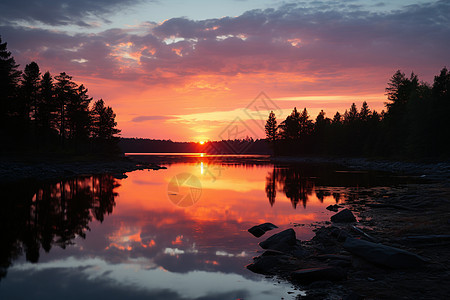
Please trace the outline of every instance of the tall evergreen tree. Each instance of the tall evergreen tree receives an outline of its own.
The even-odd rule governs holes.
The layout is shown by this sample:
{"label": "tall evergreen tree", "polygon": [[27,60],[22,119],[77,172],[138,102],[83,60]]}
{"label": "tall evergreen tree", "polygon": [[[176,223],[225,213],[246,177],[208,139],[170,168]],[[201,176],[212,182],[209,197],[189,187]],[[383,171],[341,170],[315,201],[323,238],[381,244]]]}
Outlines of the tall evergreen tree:
{"label": "tall evergreen tree", "polygon": [[111,107],[105,106],[104,101],[101,99],[94,103],[91,113],[92,119],[92,137],[99,140],[106,141],[113,141],[120,132],[121,131],[116,128],[117,124],[115,120],[116,115],[113,111]]}
{"label": "tall evergreen tree", "polygon": [[58,108],[56,101],[55,94],[55,90],[51,74],[47,71],[42,77],[39,90],[39,107],[37,111],[36,119],[37,125],[47,131],[58,130],[57,124]]}
{"label": "tall evergreen tree", "polygon": [[88,90],[82,85],[79,85],[76,89],[74,94],[70,97],[68,102],[66,106],[67,126],[69,130],[69,138],[75,140],[79,141],[86,140],[89,136],[89,132],[91,120],[90,119],[89,105],[92,99],[87,94]]}
{"label": "tall evergreen tree", "polygon": [[273,111],[271,111],[265,125],[265,131],[267,140],[274,144],[277,138],[277,126],[278,128],[276,117]]}
{"label": "tall evergreen tree", "polygon": [[367,122],[371,116],[371,110],[370,110],[368,105],[366,101],[364,101],[360,110],[359,115],[359,119],[363,122]]}
{"label": "tall evergreen tree", "polygon": [[21,105],[21,113],[24,120],[35,120],[38,113],[38,99],[40,80],[40,71],[39,67],[36,62],[32,62],[26,65],[24,70],[22,82]]}
{"label": "tall evergreen tree", "polygon": [[297,110],[295,106],[294,108],[290,115],[286,117],[286,118],[282,123],[281,121],[280,127],[282,131],[281,133],[283,138],[288,140],[292,140],[299,139],[300,135],[301,128],[300,121],[300,114]]}
{"label": "tall evergreen tree", "polygon": [[55,86],[56,101],[57,101],[59,111],[58,115],[59,134],[60,136],[62,144],[66,138],[67,132],[67,106],[71,100],[76,94],[77,85],[72,81],[72,77],[68,75],[64,72],[55,77],[56,81]]}
{"label": "tall evergreen tree", "polygon": [[20,79],[21,73],[18,69],[19,65],[16,64],[15,60],[7,49],[7,44],[5,41],[3,44],[0,36],[0,126],[3,127],[7,117],[9,113],[14,113],[10,111],[12,107],[12,101],[16,98],[18,85]]}

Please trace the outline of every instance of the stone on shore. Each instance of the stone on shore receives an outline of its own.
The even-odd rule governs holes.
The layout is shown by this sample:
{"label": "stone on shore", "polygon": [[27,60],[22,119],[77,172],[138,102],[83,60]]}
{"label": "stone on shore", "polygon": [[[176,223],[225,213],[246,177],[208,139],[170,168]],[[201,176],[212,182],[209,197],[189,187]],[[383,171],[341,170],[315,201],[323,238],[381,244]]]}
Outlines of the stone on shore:
{"label": "stone on shore", "polygon": [[347,223],[356,222],[356,219],[352,212],[348,209],[344,209],[331,217],[331,221],[335,223]]}
{"label": "stone on shore", "polygon": [[275,234],[263,241],[258,244],[264,249],[270,249],[284,252],[288,252],[292,250],[293,250],[297,243],[295,231],[291,228]]}
{"label": "stone on shore", "polygon": [[259,237],[265,234],[265,232],[278,228],[277,226],[271,223],[265,223],[258,225],[252,227],[247,231],[256,237]]}
{"label": "stone on shore", "polygon": [[319,268],[314,268],[302,269],[292,272],[291,275],[292,279],[300,283],[310,283],[316,281],[338,281],[346,279],[347,275],[345,270],[341,268],[337,267],[321,267]]}
{"label": "stone on shore", "polygon": [[358,239],[348,237],[343,246],[345,250],[349,251],[349,252],[362,258],[371,263],[382,266],[395,269],[412,268],[419,267],[426,263],[425,259],[416,254],[397,248]]}
{"label": "stone on shore", "polygon": [[298,269],[299,265],[299,261],[293,257],[289,255],[282,253],[278,254],[274,252],[270,252],[272,253],[262,255],[258,257],[254,258],[254,263],[247,265],[247,269],[255,273],[267,275],[274,275],[292,271]]}

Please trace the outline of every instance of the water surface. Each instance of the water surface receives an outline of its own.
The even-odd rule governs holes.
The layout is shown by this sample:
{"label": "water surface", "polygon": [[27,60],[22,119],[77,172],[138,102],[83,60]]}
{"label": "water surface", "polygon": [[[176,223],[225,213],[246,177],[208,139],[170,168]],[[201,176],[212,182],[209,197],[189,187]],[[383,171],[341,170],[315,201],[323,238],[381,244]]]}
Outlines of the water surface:
{"label": "water surface", "polygon": [[[0,221],[3,228],[0,258],[0,299],[45,298],[62,297],[72,299],[85,298],[188,299],[293,299],[299,292],[288,284],[250,272],[245,267],[260,250],[256,244],[267,237],[255,238],[246,231],[250,226],[269,221],[280,227],[278,231],[297,225],[295,229],[299,239],[308,239],[314,236],[310,224],[329,220],[331,213],[324,207],[358,196],[358,191],[387,186],[386,177],[368,172],[350,172],[342,167],[327,165],[272,165],[265,156],[216,158],[200,154],[180,155],[175,159],[163,154],[139,156],[143,160],[154,160],[156,156],[168,169],[153,171],[142,170],[127,173],[128,179],[115,179],[112,175],[88,176],[54,182],[27,181],[2,186],[3,204]],[[192,202],[177,202],[181,197]],[[389,184],[393,183],[392,178],[388,178]]]}

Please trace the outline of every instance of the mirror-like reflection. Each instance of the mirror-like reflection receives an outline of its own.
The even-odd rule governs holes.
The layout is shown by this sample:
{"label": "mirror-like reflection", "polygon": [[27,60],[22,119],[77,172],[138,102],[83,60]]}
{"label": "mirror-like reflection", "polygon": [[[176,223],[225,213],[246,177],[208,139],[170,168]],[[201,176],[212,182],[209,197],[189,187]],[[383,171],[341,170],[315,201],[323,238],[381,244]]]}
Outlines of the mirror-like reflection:
{"label": "mirror-like reflection", "polygon": [[48,253],[54,245],[63,248],[73,244],[73,240],[77,237],[85,238],[89,229],[89,224],[93,219],[102,222],[106,214],[111,214],[115,205],[115,198],[118,194],[114,191],[119,185],[111,175],[100,175],[73,179],[57,182],[39,184],[35,181],[28,181],[1,186],[2,198],[2,208],[0,212],[1,239],[0,256],[0,277],[5,277],[8,268],[14,260],[24,253],[27,261],[34,263],[38,262],[41,248]]}
{"label": "mirror-like reflection", "polygon": [[[0,298],[26,298],[38,295],[52,297],[70,294],[75,298],[93,299],[95,295],[115,299],[124,297],[162,299],[269,299],[285,297],[292,287],[282,283],[275,285],[269,280],[244,268],[259,249],[256,244],[267,237],[255,238],[246,231],[254,225],[269,222],[276,224],[280,231],[299,223],[307,224],[328,220],[332,213],[324,209],[328,205],[358,197],[363,186],[365,192],[373,187],[386,187],[395,181],[385,175],[366,173],[354,173],[329,165],[273,165],[259,156],[240,164],[240,158],[227,157],[223,160],[198,155],[183,162],[181,156],[166,164],[168,168],[155,171],[139,170],[127,174],[128,178],[116,180],[110,175],[84,177],[50,183],[24,182],[2,186],[2,207],[0,211],[1,239],[0,257],[2,277],[0,284]],[[168,193],[191,191],[167,187],[173,178],[186,172],[199,179],[202,196],[190,206],[177,206],[170,198]],[[314,236],[309,226],[297,226],[295,230],[299,239],[307,239]]]}

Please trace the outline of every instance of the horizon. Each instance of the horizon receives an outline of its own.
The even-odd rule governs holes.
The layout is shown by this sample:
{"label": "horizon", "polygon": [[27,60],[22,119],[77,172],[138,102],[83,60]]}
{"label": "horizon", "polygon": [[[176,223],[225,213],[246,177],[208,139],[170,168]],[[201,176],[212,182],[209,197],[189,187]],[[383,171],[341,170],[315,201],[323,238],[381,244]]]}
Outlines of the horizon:
{"label": "horizon", "polygon": [[[415,72],[421,80],[431,83],[435,75],[450,61],[449,46],[450,23],[448,19],[450,4],[443,1],[399,1],[390,4],[374,1],[350,1],[343,3],[307,1],[301,3],[272,1],[221,1],[219,7],[213,3],[199,0],[189,3],[146,1],[81,2],[74,6],[69,2],[47,0],[40,8],[35,2],[24,8],[20,1],[5,1],[0,6],[5,13],[0,18],[0,35],[22,70],[30,61],[37,61],[42,73],[48,70],[54,76],[63,71],[72,76],[75,82],[85,84],[94,100],[102,99],[115,110],[122,138],[169,139],[176,142],[187,141],[219,141],[230,136],[230,129],[237,124],[246,130],[241,137],[265,138],[262,124],[271,109],[275,111],[278,121],[282,121],[294,108],[307,109],[312,120],[323,109],[330,118],[338,111],[342,114],[354,101],[359,109],[363,101],[379,112],[386,107],[385,89],[390,78],[398,69],[407,74]],[[257,104],[262,91],[264,105]]]}

